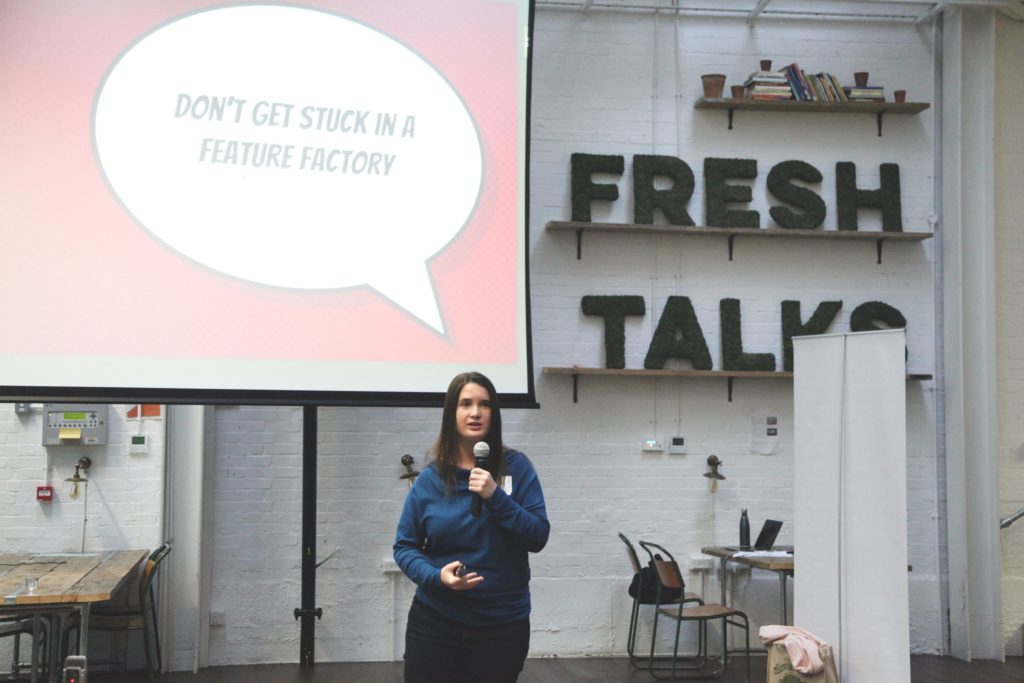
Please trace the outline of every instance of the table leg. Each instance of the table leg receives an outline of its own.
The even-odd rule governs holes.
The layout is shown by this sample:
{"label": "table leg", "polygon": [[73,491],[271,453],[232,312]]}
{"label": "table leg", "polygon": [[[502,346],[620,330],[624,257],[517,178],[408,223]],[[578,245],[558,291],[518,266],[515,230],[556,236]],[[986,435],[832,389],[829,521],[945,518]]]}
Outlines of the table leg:
{"label": "table leg", "polygon": [[78,654],[83,657],[88,657],[88,623],[90,602],[83,602],[77,604],[80,614],[79,637],[79,649]]}
{"label": "table leg", "polygon": [[39,649],[40,623],[40,614],[37,612],[33,614],[33,628],[30,673],[30,677],[31,683],[37,683],[38,679]]}
{"label": "table leg", "polygon": [[785,625],[787,624],[787,575],[785,571],[780,571],[779,573],[781,592],[781,615],[780,624]]}
{"label": "table leg", "polygon": [[[727,605],[727,597],[728,593],[726,584],[728,573],[727,569],[728,557],[721,557],[720,563],[721,605]],[[721,625],[722,633],[721,643],[722,641],[722,649],[721,660],[724,667],[727,660],[729,648],[727,623],[723,617]],[[707,640],[704,645],[707,647]]]}

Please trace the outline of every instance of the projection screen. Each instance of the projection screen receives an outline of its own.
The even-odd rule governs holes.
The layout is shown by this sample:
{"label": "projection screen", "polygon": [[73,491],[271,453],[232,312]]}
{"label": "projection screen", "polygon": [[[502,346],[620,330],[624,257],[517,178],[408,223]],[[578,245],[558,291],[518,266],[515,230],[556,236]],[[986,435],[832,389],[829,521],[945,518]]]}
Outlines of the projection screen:
{"label": "projection screen", "polygon": [[533,405],[527,257],[529,78],[533,3],[528,0],[307,0],[296,2],[6,0],[0,7],[0,227],[0,295],[5,321],[0,341],[0,399],[232,403],[434,405],[454,373],[474,368],[492,377],[505,405]]}

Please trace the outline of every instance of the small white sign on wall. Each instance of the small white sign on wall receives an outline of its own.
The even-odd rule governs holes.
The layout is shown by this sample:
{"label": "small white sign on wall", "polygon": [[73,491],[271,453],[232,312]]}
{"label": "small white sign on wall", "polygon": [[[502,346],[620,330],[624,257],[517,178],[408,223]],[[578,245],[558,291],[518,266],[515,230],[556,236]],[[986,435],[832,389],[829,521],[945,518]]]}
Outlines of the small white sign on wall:
{"label": "small white sign on wall", "polygon": [[769,455],[776,452],[779,434],[779,422],[777,414],[769,411],[754,411],[751,418],[751,453]]}

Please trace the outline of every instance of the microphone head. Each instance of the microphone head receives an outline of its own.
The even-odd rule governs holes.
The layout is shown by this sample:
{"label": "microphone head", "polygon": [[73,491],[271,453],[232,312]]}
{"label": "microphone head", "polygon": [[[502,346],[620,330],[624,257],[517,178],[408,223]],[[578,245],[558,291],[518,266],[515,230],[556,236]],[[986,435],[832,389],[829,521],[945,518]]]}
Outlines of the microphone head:
{"label": "microphone head", "polygon": [[482,441],[476,443],[473,448],[474,458],[480,459],[481,458],[487,458],[490,452],[490,448],[487,442]]}

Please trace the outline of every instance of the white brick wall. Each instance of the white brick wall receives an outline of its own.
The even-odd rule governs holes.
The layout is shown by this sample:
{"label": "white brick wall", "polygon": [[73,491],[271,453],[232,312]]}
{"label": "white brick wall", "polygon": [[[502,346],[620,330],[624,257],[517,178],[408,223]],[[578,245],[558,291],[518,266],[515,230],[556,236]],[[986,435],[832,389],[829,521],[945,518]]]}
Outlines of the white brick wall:
{"label": "white brick wall", "polygon": [[[628,617],[626,556],[615,532],[660,541],[685,562],[704,545],[736,541],[739,508],[748,507],[756,528],[767,515],[785,520],[781,542],[792,539],[792,391],[788,381],[737,381],[731,403],[722,380],[580,379],[580,403],[573,404],[570,379],[541,375],[542,366],[603,364],[603,322],[580,314],[580,298],[587,294],[637,294],[646,297],[647,315],[627,320],[626,366],[641,367],[652,332],[668,295],[690,296],[716,364],[720,368],[718,300],[731,296],[741,299],[745,350],[776,353],[781,368],[780,301],[800,299],[805,319],[822,299],[845,302],[832,331],[847,331],[850,312],[860,303],[880,298],[907,316],[911,370],[934,371],[931,244],[889,245],[877,266],[873,243],[736,241],[735,261],[727,261],[725,240],[587,236],[578,262],[572,235],[544,232],[547,220],[569,220],[569,156],[576,151],[625,155],[619,201],[607,209],[595,203],[593,220],[630,221],[632,154],[678,155],[693,168],[698,186],[688,208],[697,223],[703,223],[703,159],[708,156],[758,159],[753,205],[768,223],[765,178],[772,164],[797,157],[821,169],[828,227],[835,227],[834,169],[836,161],[855,161],[861,186],[871,186],[883,161],[901,166],[905,231],[926,231],[931,205],[931,113],[885,119],[885,137],[877,138],[874,117],[757,115],[738,111],[733,132],[726,130],[725,113],[693,111],[701,72],[720,71],[737,83],[764,57],[851,77],[853,70],[871,70],[877,83],[909,89],[911,100],[931,101],[929,42],[907,25],[763,21],[751,32],[740,19],[690,17],[679,23],[679,92],[673,59],[674,21],[651,14],[538,10],[535,38],[530,252],[536,384],[541,410],[506,412],[506,441],[530,455],[543,479],[553,530],[549,546],[533,559],[533,655],[622,654]],[[317,628],[317,659],[372,660],[400,658],[411,584],[383,569],[406,488],[399,459],[406,452],[421,458],[436,436],[440,410],[321,409],[318,556],[343,548],[319,573],[317,603],[326,610]],[[211,664],[296,659],[299,633],[290,613],[299,603],[299,417],[297,409],[218,409],[218,463],[216,535],[226,546],[217,550],[214,569],[214,609],[226,612],[226,627],[212,630]],[[911,585],[914,651],[941,650],[934,403],[930,382],[908,384]],[[778,621],[778,582],[773,574],[739,575],[735,596],[759,624]],[[780,415],[779,452],[768,456],[750,454],[751,413],[767,409]],[[638,445],[646,435],[666,439],[676,432],[689,437],[688,455],[644,455]],[[723,458],[726,479],[713,497],[703,474],[709,452]],[[718,583],[691,572],[693,583],[717,600]],[[264,471],[270,459],[282,474],[272,480]],[[877,229],[879,221],[862,215],[862,228]]]}

